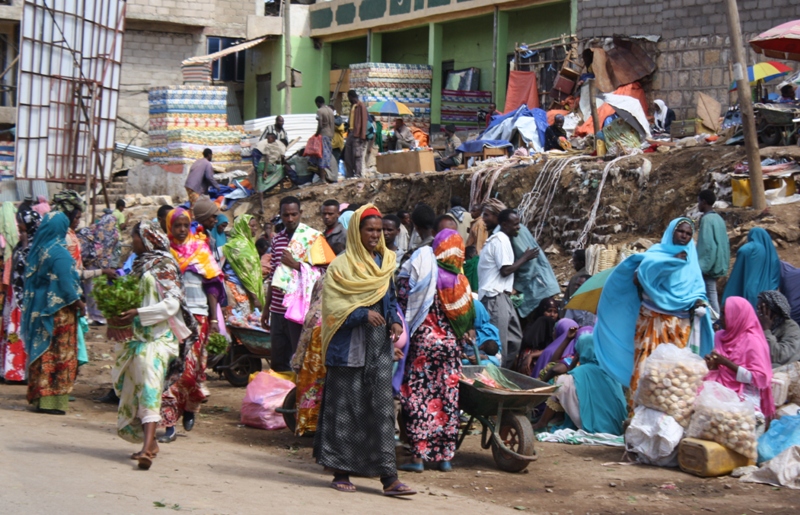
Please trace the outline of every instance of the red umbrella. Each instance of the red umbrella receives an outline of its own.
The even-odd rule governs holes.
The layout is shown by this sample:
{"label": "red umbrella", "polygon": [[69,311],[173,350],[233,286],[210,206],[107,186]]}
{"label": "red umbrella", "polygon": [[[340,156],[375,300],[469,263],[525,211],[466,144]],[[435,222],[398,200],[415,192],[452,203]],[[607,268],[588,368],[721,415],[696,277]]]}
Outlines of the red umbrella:
{"label": "red umbrella", "polygon": [[760,34],[760,35],[750,41],[750,45],[756,52],[769,57],[788,60],[800,61],[800,20],[795,20],[780,25]]}

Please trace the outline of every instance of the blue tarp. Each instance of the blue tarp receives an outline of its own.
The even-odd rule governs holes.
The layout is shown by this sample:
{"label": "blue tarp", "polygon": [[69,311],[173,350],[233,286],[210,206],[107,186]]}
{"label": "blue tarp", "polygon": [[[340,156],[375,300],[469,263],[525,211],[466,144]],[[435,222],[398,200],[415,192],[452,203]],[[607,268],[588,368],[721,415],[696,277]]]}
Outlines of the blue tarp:
{"label": "blue tarp", "polygon": [[457,149],[458,152],[474,153],[482,152],[484,147],[501,148],[514,146],[508,141],[504,140],[493,140],[477,139],[475,140],[463,142]]}
{"label": "blue tarp", "polygon": [[479,140],[495,139],[500,140],[513,141],[515,133],[519,133],[525,142],[530,143],[534,152],[542,152],[544,148],[544,135],[548,125],[546,112],[540,108],[528,109],[525,104],[515,111],[493,117],[488,128],[479,136]]}

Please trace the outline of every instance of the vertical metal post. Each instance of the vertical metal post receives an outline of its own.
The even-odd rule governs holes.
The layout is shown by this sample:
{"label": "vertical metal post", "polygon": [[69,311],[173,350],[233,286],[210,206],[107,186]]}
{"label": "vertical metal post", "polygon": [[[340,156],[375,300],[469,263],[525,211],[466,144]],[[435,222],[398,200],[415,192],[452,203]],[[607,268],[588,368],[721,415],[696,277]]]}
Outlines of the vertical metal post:
{"label": "vertical metal post", "polygon": [[742,38],[738,8],[736,0],[727,0],[726,2],[730,41],[733,54],[733,79],[736,80],[746,152],[748,162],[751,194],[752,198],[752,207],[759,212],[767,208],[766,203],[761,165],[761,160],[758,148],[758,136],[756,131],[753,106],[751,100],[751,94],[747,72],[747,68]]}
{"label": "vertical metal post", "polygon": [[497,58],[498,26],[499,9],[496,5],[494,8],[493,21],[493,40],[492,63],[492,96],[493,102],[497,102]]}
{"label": "vertical metal post", "polygon": [[290,20],[291,0],[285,0],[284,17],[284,33],[285,55],[285,78],[286,85],[285,92],[285,103],[284,114],[291,114],[292,110],[291,104],[292,90],[292,64],[291,41],[291,24]]}

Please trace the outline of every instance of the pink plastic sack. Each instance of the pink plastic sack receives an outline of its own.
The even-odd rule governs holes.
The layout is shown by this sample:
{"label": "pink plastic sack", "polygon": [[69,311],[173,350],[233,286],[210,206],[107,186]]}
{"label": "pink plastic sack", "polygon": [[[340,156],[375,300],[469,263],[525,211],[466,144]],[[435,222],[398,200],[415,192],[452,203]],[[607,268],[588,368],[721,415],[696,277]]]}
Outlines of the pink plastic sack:
{"label": "pink plastic sack", "polygon": [[288,392],[294,388],[295,384],[290,381],[275,377],[266,372],[261,372],[247,385],[246,394],[242,402],[241,415],[241,422],[248,426],[270,430],[283,429],[287,427],[281,414],[275,412],[275,409],[281,407]]}

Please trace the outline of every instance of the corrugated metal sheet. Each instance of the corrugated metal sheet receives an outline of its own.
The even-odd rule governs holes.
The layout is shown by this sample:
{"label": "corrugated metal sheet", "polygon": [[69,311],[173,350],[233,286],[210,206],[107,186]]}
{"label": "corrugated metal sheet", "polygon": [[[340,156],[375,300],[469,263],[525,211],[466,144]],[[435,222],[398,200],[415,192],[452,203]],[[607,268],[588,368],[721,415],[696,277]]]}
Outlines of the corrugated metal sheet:
{"label": "corrugated metal sheet", "polygon": [[[305,146],[309,138],[313,136],[316,132],[317,126],[316,114],[297,114],[293,115],[282,115],[284,119],[284,127],[290,142],[299,136],[299,141],[287,149],[286,155],[290,155]],[[245,130],[249,133],[258,132],[260,136],[266,127],[274,124],[276,116],[271,116],[258,119],[245,121]]]}
{"label": "corrugated metal sheet", "polygon": [[41,179],[62,182],[75,182],[89,174],[109,179],[113,163],[112,157],[119,91],[125,11],[125,0],[24,0],[21,26],[17,123],[16,178]]}
{"label": "corrugated metal sheet", "polygon": [[149,158],[149,148],[140,147],[119,142],[115,142],[114,153],[123,155],[128,157],[132,157],[137,159],[146,160]]}
{"label": "corrugated metal sheet", "polygon": [[31,195],[35,198],[41,195],[49,199],[49,193],[46,181],[36,180],[31,181],[23,180],[6,180],[0,182],[0,203],[7,201],[16,202],[23,200],[26,196]]}
{"label": "corrugated metal sheet", "polygon": [[263,36],[258,38],[241,43],[211,54],[192,57],[182,61],[182,65],[212,62],[226,56],[254,47],[267,39],[267,36]]}

